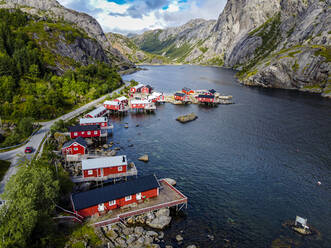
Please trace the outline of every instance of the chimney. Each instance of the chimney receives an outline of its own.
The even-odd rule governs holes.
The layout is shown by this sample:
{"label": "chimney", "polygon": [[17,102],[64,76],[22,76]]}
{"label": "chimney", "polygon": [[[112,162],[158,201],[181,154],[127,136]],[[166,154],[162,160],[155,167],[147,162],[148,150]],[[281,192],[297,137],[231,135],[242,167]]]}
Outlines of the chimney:
{"label": "chimney", "polygon": [[125,162],[125,156],[122,157],[122,162]]}

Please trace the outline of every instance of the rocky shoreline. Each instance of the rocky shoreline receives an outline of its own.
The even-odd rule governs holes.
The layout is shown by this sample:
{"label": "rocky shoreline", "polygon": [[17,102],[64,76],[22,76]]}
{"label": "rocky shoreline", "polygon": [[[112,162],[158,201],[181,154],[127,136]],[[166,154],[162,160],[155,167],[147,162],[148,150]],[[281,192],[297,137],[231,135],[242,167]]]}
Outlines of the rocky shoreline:
{"label": "rocky shoreline", "polygon": [[[106,246],[108,248],[122,247],[124,248],[129,247],[136,248],[151,247],[156,248],[161,247],[172,248],[173,246],[164,240],[165,235],[163,231],[170,223],[172,219],[170,215],[170,209],[164,208],[154,212],[156,213],[151,212],[134,217],[131,217],[126,220],[122,222],[110,225],[103,227],[97,229],[97,234]],[[177,234],[175,239],[178,245],[184,245],[184,239],[181,234]],[[193,244],[187,244],[186,248],[196,248],[197,246]]]}

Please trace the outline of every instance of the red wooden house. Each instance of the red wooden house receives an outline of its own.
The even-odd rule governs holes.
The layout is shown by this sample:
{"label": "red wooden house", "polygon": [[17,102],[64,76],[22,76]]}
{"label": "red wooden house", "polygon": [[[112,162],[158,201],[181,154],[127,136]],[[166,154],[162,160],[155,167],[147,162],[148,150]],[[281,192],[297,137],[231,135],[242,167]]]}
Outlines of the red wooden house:
{"label": "red wooden house", "polygon": [[215,96],[213,95],[209,95],[205,94],[207,95],[199,95],[197,96],[197,100],[202,103],[214,103],[215,101]]}
{"label": "red wooden house", "polygon": [[137,84],[139,85],[130,88],[130,93],[132,93],[141,92],[141,88],[145,86],[142,84]]}
{"label": "red wooden house", "polygon": [[112,174],[121,174],[126,173],[128,169],[127,167],[128,165],[126,156],[124,155],[125,156],[106,157],[102,157],[100,158],[83,160],[82,163],[82,170],[83,178],[105,177],[106,177]]}
{"label": "red wooden house", "polygon": [[104,103],[104,107],[108,109],[109,110],[118,111],[121,107],[121,103],[118,101],[105,101]]}
{"label": "red wooden house", "polygon": [[104,106],[101,106],[97,108],[85,115],[85,118],[97,118],[102,116],[106,114],[107,110]]}
{"label": "red wooden house", "polygon": [[194,94],[194,90],[190,89],[191,88],[184,87],[182,90],[183,93],[188,95],[193,94]]}
{"label": "red wooden house", "polygon": [[85,140],[83,138],[79,137],[75,139],[68,142],[63,145],[62,150],[62,154],[71,155],[79,154],[84,155],[87,153],[87,144]]}
{"label": "red wooden house", "polygon": [[131,103],[131,109],[145,109],[150,107],[155,106],[155,104],[148,100],[132,100]]}
{"label": "red wooden house", "polygon": [[149,85],[145,86],[143,86],[140,90],[141,93],[147,94],[151,94],[152,93],[152,89],[154,89]]}
{"label": "red wooden house", "polygon": [[109,118],[103,117],[100,117],[96,118],[81,118],[80,120],[80,124],[81,126],[92,125],[98,125],[102,128],[106,128],[106,127],[110,126],[108,119]]}
{"label": "red wooden house", "polygon": [[87,138],[96,137],[100,137],[101,135],[101,129],[99,125],[90,125],[82,126],[79,125],[75,126],[69,127],[70,137],[73,139],[79,137]]}
{"label": "red wooden house", "polygon": [[125,206],[130,204],[143,202],[146,199],[159,196],[159,191],[160,185],[157,179],[154,175],[150,175],[134,179],[128,181],[111,185],[105,186],[84,192],[76,193],[71,196],[71,200],[73,208],[73,211],[83,217],[87,217],[96,214],[102,214],[106,213],[111,210]]}
{"label": "red wooden house", "polygon": [[117,98],[113,101],[115,101],[121,103],[121,104],[126,105],[128,104],[128,99],[124,96],[122,96]]}
{"label": "red wooden house", "polygon": [[187,95],[183,93],[178,93],[178,92],[174,94],[174,99],[178,101],[188,101],[189,99]]}

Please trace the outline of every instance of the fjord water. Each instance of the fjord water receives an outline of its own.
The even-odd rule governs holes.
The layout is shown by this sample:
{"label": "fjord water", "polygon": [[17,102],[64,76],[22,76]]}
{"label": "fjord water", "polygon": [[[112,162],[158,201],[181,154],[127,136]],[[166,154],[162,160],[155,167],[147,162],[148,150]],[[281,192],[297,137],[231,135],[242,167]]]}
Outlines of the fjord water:
{"label": "fjord water", "polygon": [[[168,177],[177,179],[177,187],[190,199],[186,215],[175,218],[166,233],[166,242],[176,246],[175,237],[181,230],[185,245],[194,244],[203,247],[281,247],[281,243],[290,245],[282,247],[331,247],[331,101],[318,96],[292,91],[243,87],[236,81],[233,70],[209,67],[189,66],[146,66],[144,70],[124,77],[125,81],[134,79],[145,84],[149,84],[158,91],[169,93],[180,89],[185,86],[195,89],[214,89],[226,95],[233,95],[236,105],[221,105],[216,108],[209,108],[196,105],[181,106],[169,104],[159,106],[157,112],[151,115],[131,114],[121,119],[113,118],[115,126],[113,140],[120,143],[123,152],[136,163],[140,175],[155,173],[159,178]],[[284,221],[293,220],[296,215],[308,218],[308,222],[320,231],[320,235],[311,237],[301,237],[281,225]],[[194,112],[200,117],[195,121],[183,125],[174,120],[177,116]],[[148,163],[138,162],[137,157],[147,153],[151,159]],[[123,128],[128,121],[129,129]],[[214,235],[213,241],[207,235]],[[321,186],[316,185],[321,180]],[[128,147],[129,143],[135,146]]]}

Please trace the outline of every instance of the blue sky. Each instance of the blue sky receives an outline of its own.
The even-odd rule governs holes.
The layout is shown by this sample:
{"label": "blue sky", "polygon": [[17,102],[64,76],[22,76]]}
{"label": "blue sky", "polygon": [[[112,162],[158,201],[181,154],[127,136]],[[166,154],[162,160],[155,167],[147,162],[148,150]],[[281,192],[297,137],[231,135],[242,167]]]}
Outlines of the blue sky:
{"label": "blue sky", "polygon": [[105,32],[115,32],[124,34],[133,33],[140,33],[146,30],[177,26],[181,25],[194,18],[217,19],[225,6],[226,0],[57,0],[64,6],[78,11],[87,13],[96,18],[101,25]]}

